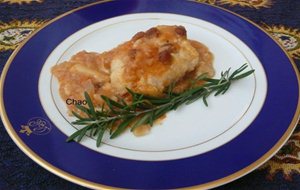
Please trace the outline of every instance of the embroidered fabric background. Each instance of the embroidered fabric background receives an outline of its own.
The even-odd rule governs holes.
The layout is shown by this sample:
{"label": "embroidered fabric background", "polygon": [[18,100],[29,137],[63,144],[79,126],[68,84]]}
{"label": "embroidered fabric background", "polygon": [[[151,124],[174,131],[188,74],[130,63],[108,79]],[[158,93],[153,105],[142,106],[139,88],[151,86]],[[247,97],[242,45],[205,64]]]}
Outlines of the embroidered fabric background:
{"label": "embroidered fabric background", "polygon": [[[0,72],[1,72],[8,58],[21,41],[22,41],[44,23],[61,14],[75,8],[96,1],[94,0],[0,0]],[[284,47],[300,68],[300,0],[194,0],[198,2],[203,2],[220,6],[235,12],[253,21],[262,27],[277,39]],[[4,128],[2,122],[0,122],[0,189],[5,190],[52,189],[56,190],[63,189],[82,190],[86,188],[73,184],[58,177],[42,168],[36,164],[23,153],[19,149],[10,138]],[[232,190],[239,189],[244,190],[251,189],[264,190],[289,189],[293,190],[300,189],[300,125],[290,139],[282,149],[270,160],[258,169],[238,180],[216,189],[220,190]]]}

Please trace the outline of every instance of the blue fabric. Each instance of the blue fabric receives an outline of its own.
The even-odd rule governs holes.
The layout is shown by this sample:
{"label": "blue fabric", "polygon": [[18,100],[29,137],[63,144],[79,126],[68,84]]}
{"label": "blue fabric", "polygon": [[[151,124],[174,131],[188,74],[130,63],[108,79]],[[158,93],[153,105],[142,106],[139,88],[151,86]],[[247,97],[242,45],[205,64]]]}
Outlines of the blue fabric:
{"label": "blue fabric", "polygon": [[[66,181],[54,175],[40,167],[20,151],[7,134],[1,122],[0,124],[0,189],[77,189],[87,189]],[[259,24],[265,26],[282,25],[287,28],[300,29],[300,16],[298,12],[300,11],[300,1],[273,0],[273,5],[269,8],[263,8],[243,7],[239,5],[222,4],[219,0],[215,1],[210,1],[210,3],[224,7],[242,15]],[[9,23],[15,20],[41,21],[48,20],[67,11],[77,7],[95,1],[87,0],[76,1],[74,0],[49,0],[41,3],[37,2],[33,2],[29,4],[23,3],[22,5],[5,3],[0,3],[0,21],[4,23]],[[218,189],[299,189],[300,185],[300,174],[296,172],[291,172],[287,178],[282,171],[275,173],[273,177],[267,166],[265,169],[259,169],[242,178],[227,185],[217,188]],[[6,61],[14,49],[9,50],[2,50],[0,53],[0,72]],[[300,63],[299,59],[295,56],[295,60],[298,66]],[[295,167],[299,167],[297,164]]]}

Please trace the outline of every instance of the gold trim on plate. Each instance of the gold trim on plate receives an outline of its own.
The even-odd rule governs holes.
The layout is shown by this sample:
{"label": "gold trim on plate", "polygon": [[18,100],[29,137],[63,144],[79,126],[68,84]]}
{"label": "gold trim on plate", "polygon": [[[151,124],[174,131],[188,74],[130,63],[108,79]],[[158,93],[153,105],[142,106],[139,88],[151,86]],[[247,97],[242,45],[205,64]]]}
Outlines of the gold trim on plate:
{"label": "gold trim on plate", "polygon": [[[3,97],[3,91],[4,81],[8,70],[10,65],[17,54],[24,45],[37,33],[42,29],[47,26],[59,19],[74,12],[97,4],[110,2],[115,0],[104,0],[98,2],[92,3],[75,9],[67,12],[57,17],[43,25],[41,28],[37,29],[34,33],[21,43],[18,47],[12,54],[8,60],[3,70],[2,75],[0,81],[0,106],[1,118],[6,129],[8,133],[13,140],[20,149],[29,157],[37,163],[49,171],[63,178],[72,182],[89,188],[96,189],[119,189],[121,188],[112,187],[92,182],[78,177],[70,174],[50,164],[44,160],[31,150],[20,138],[16,132],[13,128],[7,116],[5,109]],[[298,102],[296,111],[294,116],[287,130],[276,144],[266,153],[260,158],[248,166],[228,176],[214,181],[199,185],[188,187],[185,189],[208,189],[216,187],[230,182],[247,174],[255,169],[261,165],[273,156],[284,144],[288,139],[292,133],[296,126],[298,122],[300,111],[300,100],[298,97]],[[262,31],[277,43],[281,48],[289,59],[292,65],[297,77],[298,81],[299,95],[300,93],[300,79],[298,71],[295,63],[281,45],[268,33],[258,25],[252,21],[246,18],[224,8],[204,3],[204,4],[223,10],[240,18],[252,24],[258,28]],[[189,0],[187,0],[195,3],[195,5],[201,3]]]}

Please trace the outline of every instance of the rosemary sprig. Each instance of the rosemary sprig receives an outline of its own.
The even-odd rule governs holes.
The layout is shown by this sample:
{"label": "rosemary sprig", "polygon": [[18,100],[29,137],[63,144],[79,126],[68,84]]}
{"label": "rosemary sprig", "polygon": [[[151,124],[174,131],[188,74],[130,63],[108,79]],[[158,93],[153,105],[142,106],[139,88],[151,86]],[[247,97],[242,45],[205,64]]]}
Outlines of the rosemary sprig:
{"label": "rosemary sprig", "polygon": [[244,78],[252,74],[254,70],[243,72],[248,67],[246,63],[230,74],[230,69],[227,70],[221,73],[220,79],[207,78],[205,74],[200,76],[195,81],[205,81],[205,85],[198,86],[192,85],[193,87],[182,93],[178,94],[173,92],[174,85],[171,85],[166,93],[165,97],[153,97],[134,92],[127,88],[128,93],[132,96],[132,103],[128,104],[123,100],[115,101],[105,96],[101,96],[106,105],[99,108],[95,108],[87,92],[84,93],[88,107],[78,105],[77,108],[88,116],[83,118],[79,113],[73,112],[73,115],[78,119],[72,123],[76,125],[83,125],[84,127],[71,135],[67,140],[67,142],[77,140],[77,142],[81,141],[83,137],[87,134],[97,139],[96,147],[100,146],[105,131],[110,131],[110,138],[112,139],[118,137],[129,125],[132,131],[138,127],[145,124],[152,126],[155,120],[172,110],[176,110],[180,106],[186,104],[190,104],[202,98],[205,105],[208,106],[207,97],[214,93],[215,96],[226,93],[226,92],[234,81]]}

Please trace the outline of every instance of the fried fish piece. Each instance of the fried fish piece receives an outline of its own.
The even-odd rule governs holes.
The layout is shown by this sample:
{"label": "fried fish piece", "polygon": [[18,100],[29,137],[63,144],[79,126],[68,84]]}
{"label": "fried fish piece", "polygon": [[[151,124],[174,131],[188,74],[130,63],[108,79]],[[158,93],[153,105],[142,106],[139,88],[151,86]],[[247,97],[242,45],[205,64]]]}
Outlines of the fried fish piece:
{"label": "fried fish piece", "polygon": [[199,65],[201,63],[198,51],[187,38],[186,29],[182,26],[173,26],[159,25],[161,26],[154,27],[144,32],[139,32],[129,41],[121,45],[115,49],[115,56],[112,60],[111,65],[111,74],[110,76],[112,87],[120,94],[126,93],[126,88],[129,88],[136,92],[154,96],[161,96],[168,86],[179,81],[188,73],[195,70]]}

